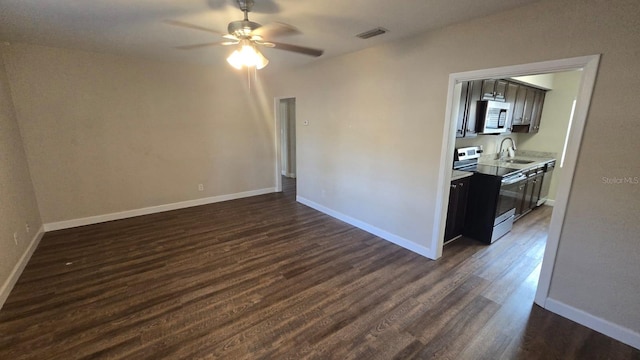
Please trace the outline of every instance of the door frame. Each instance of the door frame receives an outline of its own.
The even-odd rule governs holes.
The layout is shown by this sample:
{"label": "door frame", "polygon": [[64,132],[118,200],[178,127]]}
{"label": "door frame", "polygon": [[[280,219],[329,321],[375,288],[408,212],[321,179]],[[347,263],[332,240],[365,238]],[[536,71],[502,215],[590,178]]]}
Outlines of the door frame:
{"label": "door frame", "polygon": [[454,87],[458,82],[477,80],[488,78],[499,78],[537,74],[553,73],[576,70],[582,70],[582,75],[577,95],[574,116],[569,132],[568,142],[562,171],[560,175],[557,192],[542,263],[539,281],[534,301],[540,306],[545,307],[548,297],[560,239],[577,161],[597,73],[601,54],[494,68],[449,74],[448,95],[439,170],[435,217],[431,248],[435,250],[435,258],[442,257],[444,230],[446,225],[447,201],[449,194],[449,186],[445,186],[451,182],[451,167],[455,144],[456,121],[452,120]]}

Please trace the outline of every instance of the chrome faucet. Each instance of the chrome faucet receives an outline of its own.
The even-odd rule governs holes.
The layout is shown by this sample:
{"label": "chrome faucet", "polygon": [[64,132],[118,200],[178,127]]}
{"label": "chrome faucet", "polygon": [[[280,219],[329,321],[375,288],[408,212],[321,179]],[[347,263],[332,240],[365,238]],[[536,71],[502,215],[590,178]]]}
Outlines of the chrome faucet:
{"label": "chrome faucet", "polygon": [[496,159],[497,159],[501,160],[503,157],[503,145],[506,140],[510,140],[512,144],[512,147],[515,152],[516,148],[516,145],[514,140],[510,137],[506,137],[501,141],[499,151],[496,155]]}

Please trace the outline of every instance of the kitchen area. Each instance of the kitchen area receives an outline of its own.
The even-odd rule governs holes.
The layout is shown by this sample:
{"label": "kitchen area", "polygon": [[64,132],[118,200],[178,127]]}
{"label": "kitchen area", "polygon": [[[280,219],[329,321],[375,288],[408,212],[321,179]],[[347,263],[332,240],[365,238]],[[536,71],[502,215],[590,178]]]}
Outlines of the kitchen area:
{"label": "kitchen area", "polygon": [[513,224],[541,206],[553,206],[559,174],[562,170],[562,162],[581,75],[579,70],[559,73],[506,78],[474,80],[460,83],[455,87],[453,119],[456,123],[456,137],[444,242],[448,243],[463,236],[488,244],[495,242],[511,231]]}

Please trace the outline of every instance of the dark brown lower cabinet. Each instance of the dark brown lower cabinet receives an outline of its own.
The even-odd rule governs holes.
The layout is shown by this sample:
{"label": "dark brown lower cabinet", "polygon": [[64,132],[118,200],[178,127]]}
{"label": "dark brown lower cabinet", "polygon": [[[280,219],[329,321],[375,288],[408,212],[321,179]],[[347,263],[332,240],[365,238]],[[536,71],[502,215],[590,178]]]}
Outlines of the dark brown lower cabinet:
{"label": "dark brown lower cabinet", "polygon": [[464,178],[452,181],[450,187],[450,192],[446,224],[444,242],[448,241],[462,234],[466,218],[468,194],[471,180],[471,177]]}
{"label": "dark brown lower cabinet", "polygon": [[516,220],[535,208],[539,199],[542,186],[544,171],[543,167],[529,170],[525,172],[527,180],[522,181],[518,189],[518,195],[520,199],[515,213]]}
{"label": "dark brown lower cabinet", "polygon": [[528,198],[528,205],[529,209],[533,209],[537,207],[537,203],[540,197],[540,192],[542,184],[544,174],[542,169],[539,169],[533,177],[531,186],[530,191],[531,192],[527,194]]}

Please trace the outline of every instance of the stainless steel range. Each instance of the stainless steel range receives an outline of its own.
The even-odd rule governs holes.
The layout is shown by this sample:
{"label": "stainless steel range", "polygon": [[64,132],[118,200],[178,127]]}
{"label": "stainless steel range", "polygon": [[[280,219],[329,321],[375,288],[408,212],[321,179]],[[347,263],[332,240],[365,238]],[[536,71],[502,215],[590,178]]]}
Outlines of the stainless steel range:
{"label": "stainless steel range", "polygon": [[482,153],[482,148],[477,146],[456,149],[454,165],[455,170],[469,171],[474,172],[469,192],[468,211],[468,220],[465,226],[465,235],[487,243],[492,243],[509,232],[512,228],[519,195],[518,188],[520,183],[527,179],[521,170],[502,167],[478,164],[478,159]]}

